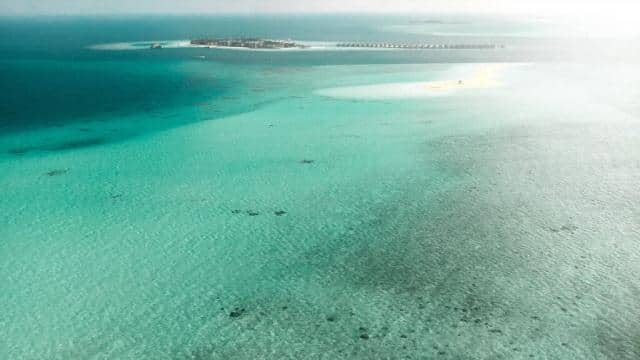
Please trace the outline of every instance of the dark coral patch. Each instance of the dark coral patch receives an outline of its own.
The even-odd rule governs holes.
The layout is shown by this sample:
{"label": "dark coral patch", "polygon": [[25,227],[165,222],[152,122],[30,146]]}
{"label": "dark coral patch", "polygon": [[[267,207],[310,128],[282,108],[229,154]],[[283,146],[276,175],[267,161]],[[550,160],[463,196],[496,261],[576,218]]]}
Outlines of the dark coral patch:
{"label": "dark coral patch", "polygon": [[245,313],[245,309],[243,308],[236,307],[230,312],[229,316],[233,318],[237,318],[241,316]]}
{"label": "dark coral patch", "polygon": [[51,170],[45,173],[45,175],[50,176],[50,177],[57,176],[65,174],[70,170],[68,169],[53,169],[55,170]]}
{"label": "dark coral patch", "polygon": [[53,145],[46,148],[46,150],[55,151],[61,151],[81,148],[99,145],[104,143],[107,141],[103,138],[91,138],[85,139],[73,140]]}
{"label": "dark coral patch", "polygon": [[27,147],[19,147],[21,148],[17,148],[9,149],[8,152],[9,154],[14,155],[23,155],[32,150],[33,150],[33,148]]}

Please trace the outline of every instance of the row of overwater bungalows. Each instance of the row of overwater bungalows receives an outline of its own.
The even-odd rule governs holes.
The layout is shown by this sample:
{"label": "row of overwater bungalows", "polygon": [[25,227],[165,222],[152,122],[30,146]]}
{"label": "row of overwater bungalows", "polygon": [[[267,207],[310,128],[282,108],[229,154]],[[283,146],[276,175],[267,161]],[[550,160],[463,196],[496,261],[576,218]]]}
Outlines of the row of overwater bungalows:
{"label": "row of overwater bungalows", "polygon": [[383,43],[365,43],[353,42],[351,43],[338,43],[336,47],[357,48],[378,48],[401,49],[489,49],[504,48],[504,45],[488,44],[405,44]]}

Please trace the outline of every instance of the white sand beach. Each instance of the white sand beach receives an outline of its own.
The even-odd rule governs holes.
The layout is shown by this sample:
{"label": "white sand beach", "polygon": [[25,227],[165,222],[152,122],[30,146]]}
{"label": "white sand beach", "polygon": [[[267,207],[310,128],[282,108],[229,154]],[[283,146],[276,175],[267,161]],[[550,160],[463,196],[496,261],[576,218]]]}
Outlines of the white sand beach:
{"label": "white sand beach", "polygon": [[493,88],[501,86],[499,76],[502,70],[511,65],[499,63],[493,64],[480,64],[475,67],[469,76],[453,79],[418,82],[412,82],[390,83],[359,86],[328,88],[316,91],[318,95],[336,98],[363,99],[372,99],[414,98],[449,95],[460,90],[482,89]]}

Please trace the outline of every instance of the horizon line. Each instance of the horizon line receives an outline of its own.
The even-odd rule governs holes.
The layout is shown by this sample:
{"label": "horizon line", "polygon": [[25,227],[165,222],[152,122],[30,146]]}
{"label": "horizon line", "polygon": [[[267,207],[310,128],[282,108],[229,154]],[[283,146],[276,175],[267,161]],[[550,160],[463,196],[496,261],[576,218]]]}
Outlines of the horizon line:
{"label": "horizon line", "polygon": [[0,18],[5,17],[100,17],[123,16],[296,16],[302,15],[306,16],[313,15],[321,16],[332,15],[363,16],[369,16],[373,15],[380,16],[386,15],[399,16],[423,16],[427,15],[438,16],[448,15],[457,16],[507,16],[538,17],[553,17],[559,14],[547,13],[543,14],[539,13],[486,12],[456,11],[431,11],[427,12],[405,11],[370,11],[366,12],[358,11],[334,11],[320,12],[316,11],[274,12],[228,11],[230,12],[219,11],[217,12],[100,12],[92,13],[70,12],[56,12],[28,13],[24,12],[6,13],[1,13]]}

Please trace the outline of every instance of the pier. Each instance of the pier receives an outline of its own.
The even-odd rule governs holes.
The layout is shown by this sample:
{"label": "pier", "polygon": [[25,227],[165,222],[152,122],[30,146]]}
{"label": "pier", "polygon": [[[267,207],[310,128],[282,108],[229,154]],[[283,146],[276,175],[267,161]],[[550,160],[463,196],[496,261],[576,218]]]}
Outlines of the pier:
{"label": "pier", "polygon": [[397,49],[454,49],[475,50],[504,48],[504,45],[492,44],[409,44],[387,43],[371,43],[349,42],[335,44],[337,47],[348,48],[374,48]]}

